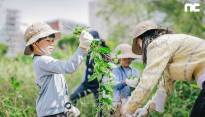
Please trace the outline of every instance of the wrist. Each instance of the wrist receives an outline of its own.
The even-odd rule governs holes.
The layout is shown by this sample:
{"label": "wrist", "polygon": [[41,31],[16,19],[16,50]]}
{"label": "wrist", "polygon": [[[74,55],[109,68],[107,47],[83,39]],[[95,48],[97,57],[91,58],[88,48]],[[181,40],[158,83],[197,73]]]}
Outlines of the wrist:
{"label": "wrist", "polygon": [[127,86],[127,80],[126,78],[125,83]]}
{"label": "wrist", "polygon": [[87,48],[86,48],[79,46],[80,48],[86,51]]}

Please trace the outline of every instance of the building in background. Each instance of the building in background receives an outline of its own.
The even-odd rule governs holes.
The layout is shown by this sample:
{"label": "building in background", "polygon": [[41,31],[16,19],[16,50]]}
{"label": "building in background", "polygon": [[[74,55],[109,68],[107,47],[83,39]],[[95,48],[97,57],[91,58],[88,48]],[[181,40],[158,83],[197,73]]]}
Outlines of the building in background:
{"label": "building in background", "polygon": [[102,0],[99,0],[95,1],[89,2],[89,16],[90,14],[89,18],[90,22],[90,28],[91,26],[90,30],[93,30],[98,31],[99,34],[101,38],[106,39],[107,39],[108,35],[106,24],[106,22],[105,22],[103,17],[101,16],[97,16],[98,11],[99,13],[100,8],[99,4],[101,4],[99,3],[103,1]]}
{"label": "building in background", "polygon": [[5,0],[0,0],[0,43],[5,43],[6,41],[6,32],[5,28],[6,24],[6,11],[5,4]]}
{"label": "building in background", "polygon": [[48,23],[51,27],[52,29],[60,31],[62,34],[71,35],[72,35],[73,30],[72,30],[69,28],[63,25],[64,24],[74,29],[75,29],[76,25],[79,25],[81,27],[86,27],[86,25],[81,23],[67,20],[58,19],[56,20],[49,21],[45,22]]}
{"label": "building in background", "polygon": [[15,10],[7,9],[6,12],[6,23],[5,27],[6,35],[6,43],[5,43],[9,48],[9,50],[6,55],[8,57],[16,57],[18,54],[18,52],[22,51],[22,43],[23,45],[22,36],[22,32],[20,30],[19,13],[19,11]]}
{"label": "building in background", "polygon": [[2,43],[8,46],[9,49],[6,55],[8,57],[12,57],[10,58],[17,57],[18,53],[19,52],[23,50],[25,46],[25,43],[23,39],[23,34],[20,29],[20,25],[21,25],[19,21],[19,11],[10,9],[6,9],[5,4],[5,0],[0,0],[0,43]]}

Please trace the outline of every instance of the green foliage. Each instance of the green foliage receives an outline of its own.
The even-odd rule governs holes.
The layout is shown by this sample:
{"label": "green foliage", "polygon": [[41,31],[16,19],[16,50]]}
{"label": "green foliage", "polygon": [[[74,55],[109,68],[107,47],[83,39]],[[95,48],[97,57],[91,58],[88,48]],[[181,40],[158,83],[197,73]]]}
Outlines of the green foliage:
{"label": "green foliage", "polygon": [[111,47],[113,46],[115,47],[121,43],[129,43],[131,44],[133,37],[133,36],[132,32],[135,26],[140,22],[145,20],[148,16],[145,12],[148,8],[149,7],[147,3],[148,0],[137,0],[140,1],[136,3],[135,0],[118,0],[117,2],[112,0],[103,0],[105,1],[101,1],[101,2],[99,5],[101,8],[97,15],[104,19],[104,21],[106,21],[108,29],[108,38],[107,42],[110,42],[107,44]]}
{"label": "green foliage", "polygon": [[[119,44],[115,42],[118,40],[120,45],[120,43],[130,43],[131,45],[133,38],[133,34],[132,32],[135,26],[141,22],[147,20],[151,20],[155,22],[158,26],[163,28],[167,28],[170,30],[174,31],[174,33],[183,33],[199,37],[203,39],[205,35],[205,24],[204,26],[205,20],[205,16],[203,12],[204,10],[205,12],[205,2],[202,0],[197,1],[197,3],[200,3],[200,12],[186,12],[184,11],[184,7],[185,3],[190,3],[190,1],[186,0],[160,0],[156,1],[144,0],[119,0],[116,2],[112,0],[103,0],[99,5],[101,9],[98,13],[97,16],[99,16],[105,20],[103,21],[106,21],[108,29],[108,38],[107,42],[110,47],[115,47]],[[165,15],[165,17],[162,16]]]}
{"label": "green foliage", "polygon": [[0,44],[0,58],[5,55],[8,51],[8,46],[4,45],[5,44]]}
{"label": "green foliage", "polygon": [[[35,79],[32,62],[33,58],[27,55],[28,59],[19,55],[15,61],[15,59],[3,58],[0,62],[1,65],[0,70],[0,99],[0,116],[5,117],[3,116],[12,117],[37,117],[36,110],[36,101],[39,95],[37,87],[35,83]],[[197,85],[195,81],[190,83],[188,82],[183,82],[181,81],[176,83],[174,90],[172,95],[168,101],[165,105],[165,109],[164,113],[154,112],[150,116],[154,117],[158,117],[162,116],[166,117],[170,116],[183,117],[188,117],[190,113],[194,103],[196,99],[199,94],[200,89],[193,88],[191,84]],[[92,117],[95,112],[95,108],[93,108],[94,100],[93,95],[89,95],[82,98],[80,98],[76,106],[81,112],[81,117]],[[81,82],[85,65],[85,60],[77,71],[72,74],[64,74],[67,81],[69,94],[70,94],[83,82]],[[112,87],[108,86],[118,84],[112,79],[108,80],[113,80],[110,84],[106,83],[101,87],[111,94]],[[106,105],[101,107],[103,108],[105,113],[109,116],[111,107],[112,109],[116,109],[112,107],[113,106],[109,107],[108,104],[104,103]],[[69,60],[75,51],[68,53],[61,51],[60,53],[65,54],[65,60]],[[142,74],[143,69],[139,63],[133,63],[133,68],[137,68]],[[18,85],[18,91],[13,90],[15,86],[11,86],[12,78],[13,76],[13,83]],[[112,99],[112,96],[107,95],[107,99]],[[109,65],[107,63],[106,66],[111,65],[109,62]],[[29,60],[26,62],[23,60]],[[151,99],[151,95],[149,99]]]}
{"label": "green foliage", "polygon": [[[103,103],[103,106],[99,105],[95,108],[98,108],[96,112],[96,113],[100,114],[100,112],[104,106],[108,108],[113,108],[113,104],[112,106],[111,102],[114,102],[112,98],[111,99],[112,95],[111,93],[115,91],[114,90],[113,86],[119,83],[113,79],[112,78],[111,70],[113,69],[112,66],[113,65],[110,65],[105,62],[104,61],[101,55],[102,54],[110,54],[110,52],[113,52],[108,48],[104,47],[100,47],[99,40],[100,39],[97,39],[92,41],[89,49],[90,54],[90,58],[89,62],[92,60],[94,60],[94,72],[90,78],[89,77],[89,81],[93,81],[96,77],[99,83],[98,94],[99,94],[98,99],[99,101],[100,99],[100,103]],[[75,30],[69,27],[71,29],[75,32],[72,33],[78,36],[79,36],[82,31],[85,28],[80,28],[78,25],[76,29],[75,27]],[[108,80],[103,84],[101,83],[102,77],[103,75],[107,76]],[[105,91],[106,98],[102,98],[102,90],[101,88],[102,86]],[[118,55],[121,54],[121,50],[119,50]],[[109,67],[111,68],[108,68]]]}
{"label": "green foliage", "polygon": [[68,46],[72,47],[70,48],[74,48],[78,47],[79,43],[79,40],[78,39],[80,38],[75,35],[71,36],[64,35],[63,38],[58,41],[58,46],[59,48],[64,50],[67,49]]}
{"label": "green foliage", "polygon": [[[97,113],[101,111],[101,108],[107,107],[108,108],[113,108],[113,104],[112,106],[111,102],[114,102],[112,98],[112,94],[114,91],[114,90],[113,86],[119,83],[113,79],[112,78],[111,70],[113,69],[111,64],[109,63],[104,62],[103,57],[102,59],[101,54],[110,54],[110,52],[112,52],[109,48],[103,47],[100,48],[99,43],[98,45],[97,40],[93,40],[93,42],[91,43],[89,51],[91,52],[90,55],[90,60],[94,59],[94,73],[89,79],[89,81],[91,81],[97,78],[99,82],[99,86],[100,88],[98,90],[100,103],[103,103],[103,105],[98,107]],[[100,82],[102,78],[102,74],[103,75],[107,76],[108,80],[103,84]],[[102,98],[102,91],[101,86],[105,92],[106,98]],[[119,54],[121,53],[119,52],[118,52]],[[108,68],[109,67],[111,68]]]}
{"label": "green foliage", "polygon": [[72,30],[73,30],[73,34],[78,36],[78,38],[83,30],[86,30],[91,27],[81,27],[78,25],[77,24],[75,29],[72,29],[72,28],[64,24],[63,25],[71,29]]}
{"label": "green foliage", "polygon": [[176,33],[183,33],[195,36],[202,38],[204,38],[205,27],[204,23],[205,23],[203,20],[205,17],[204,13],[205,9],[204,7],[205,3],[203,0],[200,0],[196,3],[200,3],[200,7],[195,7],[201,10],[199,11],[201,12],[190,12],[188,8],[188,12],[186,12],[184,11],[184,7],[185,3],[190,3],[190,1],[186,0],[169,0],[163,1],[163,0],[159,2],[152,2],[152,4],[150,4],[150,6],[148,10],[148,13],[152,13],[154,11],[159,10],[167,14],[165,18],[161,24],[161,26],[167,26],[164,24],[168,23],[170,24],[168,28],[169,28],[175,32]]}

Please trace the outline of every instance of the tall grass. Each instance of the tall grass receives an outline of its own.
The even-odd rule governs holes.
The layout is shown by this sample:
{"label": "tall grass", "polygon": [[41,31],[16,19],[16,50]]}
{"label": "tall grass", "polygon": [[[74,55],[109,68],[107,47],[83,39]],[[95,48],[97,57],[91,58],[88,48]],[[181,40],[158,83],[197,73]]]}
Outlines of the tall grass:
{"label": "tall grass", "polygon": [[[37,117],[36,110],[36,100],[39,93],[37,87],[35,83],[35,79],[32,62],[33,61],[32,57],[20,54],[16,59],[2,58],[0,61],[1,68],[0,66],[0,117]],[[188,82],[180,82],[182,81],[176,83],[174,90],[172,95],[166,104],[164,113],[154,112],[149,116],[154,117],[160,117],[158,116],[170,117],[174,116],[181,117],[188,117],[190,113],[194,103],[200,91],[196,86],[196,82],[194,81],[190,83]],[[94,105],[94,98],[93,93],[89,95],[80,99],[77,104],[77,108],[81,111],[81,117],[94,117],[95,110],[92,106]],[[85,60],[76,72],[72,74],[66,74],[65,77],[67,81],[69,94],[71,94],[82,82],[82,78],[85,66]],[[75,52],[76,48],[68,48],[68,51],[64,51],[60,50],[53,53],[54,58],[57,58],[61,60],[69,60]],[[143,69],[140,64],[134,64],[133,67],[139,70],[142,75]],[[109,110],[104,109],[107,117],[109,114]]]}

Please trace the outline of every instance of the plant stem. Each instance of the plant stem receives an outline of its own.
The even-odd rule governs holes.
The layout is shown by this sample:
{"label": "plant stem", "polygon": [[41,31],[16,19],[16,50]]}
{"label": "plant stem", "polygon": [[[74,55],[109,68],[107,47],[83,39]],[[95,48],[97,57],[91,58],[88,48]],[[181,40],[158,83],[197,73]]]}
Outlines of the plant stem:
{"label": "plant stem", "polygon": [[62,22],[63,25],[69,28],[74,31],[75,31],[75,30],[68,26],[63,23]]}
{"label": "plant stem", "polygon": [[8,113],[6,109],[2,100],[0,96],[0,100],[4,109],[5,109],[7,117],[9,117]]}
{"label": "plant stem", "polygon": [[101,93],[100,95],[101,91],[101,84],[99,80],[99,86],[98,99],[99,103],[98,101],[98,107],[100,110],[98,113],[98,117],[100,117],[101,107],[100,97]]}

